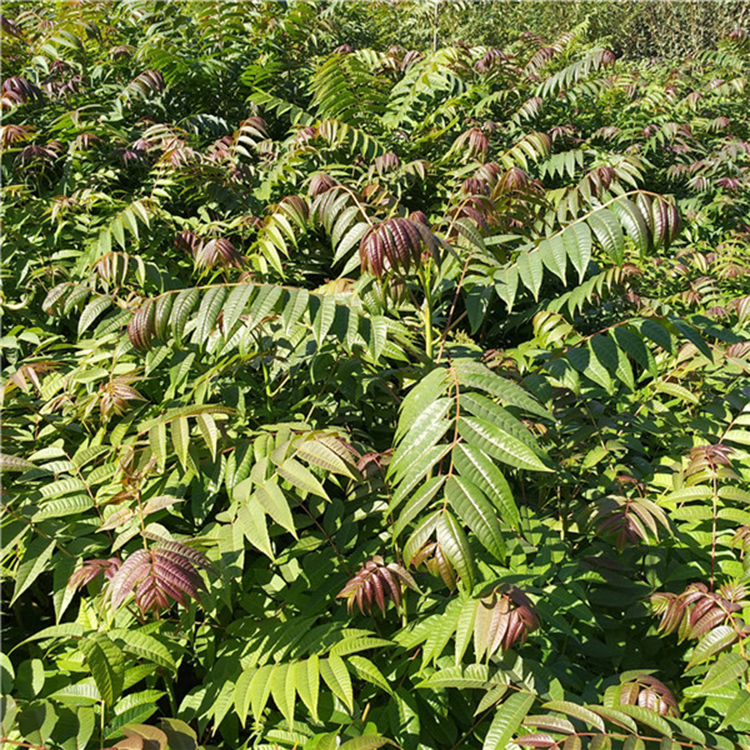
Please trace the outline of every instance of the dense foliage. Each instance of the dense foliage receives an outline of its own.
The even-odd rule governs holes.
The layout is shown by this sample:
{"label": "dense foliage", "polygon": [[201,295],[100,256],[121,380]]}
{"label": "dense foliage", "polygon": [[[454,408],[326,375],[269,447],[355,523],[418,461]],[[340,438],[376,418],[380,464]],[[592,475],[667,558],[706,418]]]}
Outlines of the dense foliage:
{"label": "dense foliage", "polygon": [[391,6],[415,28],[439,16],[441,5],[339,4],[121,1],[5,4],[2,23],[3,361],[2,747],[81,749],[301,748],[367,750],[389,744],[409,750],[732,748],[750,745],[750,508],[750,98],[750,37],[741,29],[675,63],[622,59],[591,37],[592,20],[554,38],[519,32],[503,47],[411,45],[406,21],[401,46],[354,49],[340,30],[370,23],[373,38]]}
{"label": "dense foliage", "polygon": [[344,39],[358,48],[366,46],[385,49],[408,38],[410,48],[432,49],[461,40],[493,47],[502,47],[516,40],[521,33],[530,32],[551,39],[585,21],[588,28],[583,34],[586,39],[605,44],[619,55],[627,58],[682,57],[715,44],[738,27],[745,28],[750,21],[750,4],[744,0],[609,0],[423,0],[399,0],[395,2],[351,2],[347,0],[330,0],[335,9],[330,18],[335,37]]}

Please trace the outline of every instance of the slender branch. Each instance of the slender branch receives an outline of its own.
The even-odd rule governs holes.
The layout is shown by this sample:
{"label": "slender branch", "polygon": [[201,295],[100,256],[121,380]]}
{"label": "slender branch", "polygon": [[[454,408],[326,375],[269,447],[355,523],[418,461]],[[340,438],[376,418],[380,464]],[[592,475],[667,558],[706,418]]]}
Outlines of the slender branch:
{"label": "slender branch", "polygon": [[449,330],[452,328],[452,320],[463,283],[471,260],[473,256],[473,251],[468,254],[461,275],[457,284],[452,302],[446,322],[446,326],[442,334],[440,348],[436,362],[439,363],[441,361]]}
{"label": "slender branch", "polygon": [[37,534],[42,537],[54,542],[59,551],[71,558],[75,558],[76,556],[63,547],[61,543],[51,536],[40,529],[29,519],[19,514],[15,511],[9,508],[7,504],[3,504],[2,507],[3,513],[6,513],[25,523]]}

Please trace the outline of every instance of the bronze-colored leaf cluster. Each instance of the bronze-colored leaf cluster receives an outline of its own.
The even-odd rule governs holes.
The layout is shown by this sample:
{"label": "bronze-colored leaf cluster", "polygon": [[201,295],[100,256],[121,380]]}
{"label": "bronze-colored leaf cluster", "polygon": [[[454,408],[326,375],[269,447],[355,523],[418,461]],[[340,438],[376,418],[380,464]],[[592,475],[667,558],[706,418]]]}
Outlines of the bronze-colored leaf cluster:
{"label": "bronze-colored leaf cluster", "polygon": [[68,586],[78,589],[87,585],[97,578],[99,575],[103,575],[106,580],[111,580],[120,568],[122,561],[117,557],[112,557],[108,559],[93,559],[87,561],[72,574],[68,582]]}
{"label": "bronze-colored leaf cluster", "polygon": [[473,176],[464,180],[461,186],[461,192],[470,196],[489,196],[489,186],[487,182],[479,177]]}
{"label": "bronze-colored leaf cluster", "polygon": [[401,164],[399,156],[392,152],[387,152],[375,158],[373,165],[374,170],[379,175],[390,172],[398,168]]}
{"label": "bronze-colored leaf cluster", "polygon": [[405,72],[409,70],[414,64],[418,62],[424,58],[423,54],[417,50],[408,50],[405,54],[401,62],[401,69]]}
{"label": "bronze-colored leaf cluster", "polygon": [[114,377],[99,386],[100,399],[99,404],[102,415],[106,417],[113,415],[120,416],[127,410],[129,401],[145,400],[142,394],[137,391],[131,384],[139,379],[134,376],[128,375]]}
{"label": "bronze-colored leaf cluster", "polygon": [[527,226],[533,223],[544,202],[542,189],[538,181],[532,180],[526,172],[519,167],[504,168],[494,162],[488,162],[479,166],[473,176],[464,180],[461,187],[461,192],[465,197],[450,210],[451,225],[452,229],[448,232],[448,239],[453,240],[460,234],[454,225],[461,219],[469,219],[483,234],[495,229],[507,230]]}
{"label": "bronze-colored leaf cluster", "polygon": [[623,683],[617,690],[619,705],[627,705],[638,706],[657,713],[662,716],[668,716],[679,717],[680,713],[676,700],[672,692],[664,683],[649,675],[639,675],[634,679]]}
{"label": "bronze-colored leaf cluster", "polygon": [[386,600],[390,599],[398,608],[402,599],[401,586],[405,585],[415,591],[419,590],[414,579],[406,569],[397,563],[386,563],[381,556],[375,556],[366,562],[357,574],[349,580],[342,590],[338,593],[337,598],[344,598],[347,602],[347,613],[352,614],[355,602],[362,614],[372,612],[373,604],[377,604],[382,614],[385,614]]}
{"label": "bronze-colored leaf cluster", "polygon": [[680,641],[699,638],[720,625],[731,624],[735,627],[738,633],[744,632],[750,635],[750,631],[743,621],[734,615],[742,610],[747,596],[746,586],[739,584],[728,584],[720,588],[718,592],[710,591],[704,583],[692,583],[680,594],[669,592],[656,592],[651,597],[651,602],[657,615],[662,615],[657,629],[665,634],[677,633]]}
{"label": "bronze-colored leaf cluster", "polygon": [[400,72],[405,72],[415,63],[424,58],[420,52],[413,50],[405,51],[403,47],[399,45],[392,45],[386,52],[378,72],[390,75],[397,80]]}
{"label": "bronze-colored leaf cluster", "polygon": [[513,585],[496,589],[489,595],[482,598],[478,604],[474,628],[474,647],[477,660],[491,657],[499,651],[505,652],[517,643],[525,643],[529,634],[538,628],[540,623],[531,601],[525,593]]}
{"label": "bronze-colored leaf cluster", "polygon": [[197,268],[232,267],[240,268],[241,257],[231,240],[222,237],[209,239],[205,241],[193,232],[185,230],[177,234],[174,242],[175,246],[191,255],[195,262]]}
{"label": "bronze-colored leaf cluster", "polygon": [[319,135],[319,130],[317,126],[311,125],[300,127],[293,139],[293,144],[301,146],[306,145],[316,139]]}
{"label": "bronze-colored leaf cluster", "polygon": [[195,254],[196,267],[201,268],[213,268],[218,266],[225,267],[233,266],[240,269],[240,256],[233,244],[228,238],[212,238],[200,247]]}
{"label": "bronze-colored leaf cluster", "polygon": [[452,591],[455,589],[457,579],[455,569],[448,558],[443,551],[439,542],[427,542],[416,554],[412,559],[411,563],[415,568],[424,565],[431,575],[440,577],[448,588]]}
{"label": "bronze-colored leaf cluster", "polygon": [[[454,241],[461,233],[454,228],[458,219],[469,219],[482,233],[487,234],[498,224],[499,218],[496,206],[489,196],[475,193],[468,196],[450,211],[450,216],[453,221],[453,228],[448,233],[448,240]],[[482,189],[480,185],[469,186],[473,189]]]}
{"label": "bronze-colored leaf cluster", "polygon": [[482,74],[507,67],[511,67],[515,71],[519,70],[513,65],[516,61],[512,55],[506,53],[499,49],[491,48],[474,64],[474,68],[477,72]]}
{"label": "bronze-colored leaf cluster", "polygon": [[431,226],[430,225],[427,215],[423,211],[419,210],[415,210],[410,213],[408,219],[413,222],[422,224],[427,227]]}
{"label": "bronze-colored leaf cluster", "polygon": [[57,367],[61,363],[53,360],[42,360],[21,365],[13,374],[9,376],[2,388],[3,393],[7,393],[11,388],[16,387],[26,393],[30,393],[30,383],[41,393],[42,384],[40,376]]}
{"label": "bronze-colored leaf cluster", "polygon": [[62,148],[61,144],[57,141],[50,141],[45,144],[30,144],[24,147],[16,158],[17,162],[23,165],[38,165],[43,167],[47,164],[56,160],[60,155]]}
{"label": "bronze-colored leaf cluster", "polygon": [[669,519],[661,508],[654,502],[642,497],[628,497],[620,495],[612,495],[605,498],[599,503],[593,523],[597,533],[605,537],[613,537],[618,551],[622,552],[628,544],[636,544],[642,541],[647,543],[651,537],[659,540],[659,527],[669,531]]}
{"label": "bronze-colored leaf cluster", "polygon": [[202,569],[211,572],[213,568],[203,554],[183,543],[172,541],[162,541],[147,549],[140,549],[131,554],[122,562],[117,558],[89,560],[70,577],[69,585],[78,588],[91,582],[102,573],[107,581],[106,594],[115,609],[119,609],[133,594],[136,605],[142,614],[169,608],[174,601],[187,608],[188,599],[197,599],[200,590],[205,590],[205,585],[198,571]]}
{"label": "bronze-colored leaf cluster", "polygon": [[140,164],[145,161],[145,156],[144,152],[136,148],[116,148],[113,152],[114,156],[121,161],[124,166],[132,166]]}
{"label": "bronze-colored leaf cluster", "polygon": [[395,217],[374,225],[365,234],[360,243],[360,257],[362,269],[370,272],[379,279],[389,272],[408,273],[412,267],[418,267],[421,263],[423,252],[436,253],[438,246],[437,240],[424,224],[399,217]]}
{"label": "bronze-colored leaf cluster", "polygon": [[489,147],[489,138],[480,127],[474,126],[460,135],[456,142],[456,146],[459,150],[464,149],[469,156],[483,159]]}
{"label": "bronze-colored leaf cluster", "polygon": [[679,212],[674,204],[660,198],[655,199],[640,192],[634,201],[649,224],[649,230],[653,233],[656,244],[668,249],[682,229],[682,220]]}
{"label": "bronze-colored leaf cluster", "polygon": [[139,350],[148,350],[151,346],[154,335],[155,323],[155,305],[153,300],[149,299],[144,301],[143,305],[136,310],[127,327],[128,336],[133,347]]}
{"label": "bronze-colored leaf cluster", "polygon": [[33,135],[34,131],[33,127],[27,125],[5,124],[0,127],[0,144],[4,149],[12,146],[17,143],[22,142],[26,140]]}
{"label": "bronze-colored leaf cluster", "polygon": [[[661,681],[649,675],[639,674],[633,678],[625,681],[621,685],[607,689],[616,704],[635,706],[655,713],[661,716],[680,718],[680,712],[675,698],[671,690]],[[515,743],[523,747],[542,748],[546,750],[580,750],[582,746],[581,736],[577,733],[569,734],[565,738],[555,739],[550,733],[537,731],[533,733],[521,735],[515,739]],[[545,729],[558,733],[562,730],[558,720],[548,715],[528,716],[525,723],[538,729]],[[610,747],[611,743],[608,738],[604,747]],[[588,747],[596,746],[593,740]],[[606,738],[604,734],[598,737]],[[572,731],[573,726],[569,725]]]}
{"label": "bronze-colored leaf cluster", "polygon": [[202,239],[194,232],[187,230],[176,233],[174,241],[174,245],[179,249],[194,257],[202,244]]}
{"label": "bronze-colored leaf cluster", "polygon": [[280,203],[278,208],[299,226],[304,227],[310,217],[310,207],[305,199],[296,195],[290,195],[283,198]]}
{"label": "bronze-colored leaf cluster", "polygon": [[689,454],[690,462],[685,471],[686,476],[701,479],[736,479],[737,475],[731,470],[731,456],[734,452],[734,448],[721,443],[698,446],[692,448]]}
{"label": "bronze-colored leaf cluster", "polygon": [[30,100],[41,100],[43,97],[42,92],[36,84],[21,76],[13,76],[3,80],[0,95],[0,104],[3,109],[8,108],[22,104]]}
{"label": "bronze-colored leaf cluster", "polygon": [[154,93],[163,91],[165,83],[163,75],[159,70],[147,69],[135,77],[128,86],[133,90],[143,94]]}
{"label": "bronze-colored leaf cluster", "polygon": [[338,183],[328,174],[321,172],[315,174],[311,177],[308,189],[310,196],[314,198],[326,192],[335,186]]}

